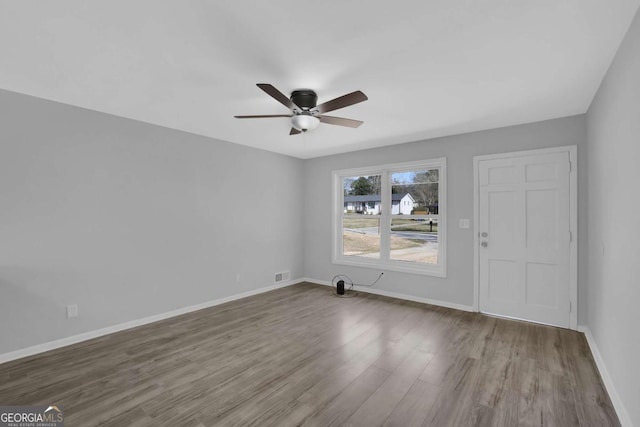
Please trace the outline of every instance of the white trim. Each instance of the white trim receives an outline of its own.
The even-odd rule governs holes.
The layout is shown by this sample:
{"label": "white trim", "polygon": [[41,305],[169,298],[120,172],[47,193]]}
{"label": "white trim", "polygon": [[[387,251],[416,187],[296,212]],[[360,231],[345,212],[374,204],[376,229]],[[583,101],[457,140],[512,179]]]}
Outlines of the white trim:
{"label": "white trim", "polygon": [[480,232],[479,225],[479,161],[533,155],[548,154],[562,152],[568,152],[571,165],[569,173],[570,213],[570,223],[569,227],[572,237],[570,244],[569,268],[570,280],[569,287],[571,308],[570,317],[570,328],[576,331],[578,315],[578,286],[577,282],[578,274],[577,255],[578,241],[577,222],[578,218],[577,209],[577,165],[578,161],[576,145],[557,147],[483,155],[473,157],[474,185],[473,189],[474,211],[474,284],[473,307],[474,311],[480,311],[479,306],[479,242],[478,233]]}
{"label": "white trim", "polygon": [[577,207],[578,199],[577,176],[578,164],[577,145],[566,147],[569,153],[570,167],[569,173],[570,177],[569,189],[570,193],[570,224],[569,224],[571,240],[570,241],[570,264],[569,268],[570,280],[570,304],[571,309],[570,316],[570,328],[576,330],[578,326],[578,205]]}
{"label": "white trim", "polygon": [[609,373],[606,367],[604,360],[601,355],[595,340],[588,326],[579,325],[577,329],[580,332],[584,333],[594,359],[596,365],[608,394],[611,400],[620,422],[623,427],[633,427],[633,424],[629,415],[616,389]]}
{"label": "white trim", "polygon": [[479,238],[480,228],[478,224],[479,220],[479,161],[475,155],[473,161],[473,172],[474,176],[473,189],[473,204],[474,202],[473,219],[474,253],[473,268],[474,273],[473,282],[473,307],[474,311],[479,312],[479,290],[480,282],[479,277],[480,273],[479,264],[479,247],[480,243]]}
{"label": "white trim", "polygon": [[477,157],[478,160],[488,160],[495,159],[510,158],[515,155],[520,156],[527,156],[532,155],[549,154],[570,151],[577,152],[577,145],[570,145],[568,146],[561,146],[536,149],[507,152],[491,154],[480,155],[474,156],[474,161]]}
{"label": "white trim", "polygon": [[[331,208],[332,234],[332,263],[336,264],[388,270],[446,278],[447,268],[447,157],[429,159],[399,163],[377,165],[361,168],[337,170],[332,171],[332,204]],[[380,220],[380,258],[378,259],[342,255],[342,235],[341,222],[344,212],[342,178],[376,174],[381,176],[381,200],[391,200],[390,173],[422,168],[440,168],[439,181],[438,244],[438,265],[430,265],[389,259],[390,226],[392,217],[386,210],[376,217]],[[425,215],[413,216],[405,215],[404,218],[421,218]]]}
{"label": "white trim", "polygon": [[169,318],[215,306],[240,299],[299,283],[303,280],[302,279],[292,280],[226,297],[154,315],[99,329],[24,348],[0,355],[0,364],[71,345],[117,332],[137,327]]}
{"label": "white trim", "polygon": [[[473,312],[474,310],[471,306],[426,298],[419,297],[376,289],[375,288],[360,286],[354,286],[354,289],[360,292],[368,293],[390,297],[405,300],[438,306],[464,311],[469,312]],[[310,283],[328,286],[332,286],[332,282],[309,278],[303,278],[300,282],[308,282]]]}

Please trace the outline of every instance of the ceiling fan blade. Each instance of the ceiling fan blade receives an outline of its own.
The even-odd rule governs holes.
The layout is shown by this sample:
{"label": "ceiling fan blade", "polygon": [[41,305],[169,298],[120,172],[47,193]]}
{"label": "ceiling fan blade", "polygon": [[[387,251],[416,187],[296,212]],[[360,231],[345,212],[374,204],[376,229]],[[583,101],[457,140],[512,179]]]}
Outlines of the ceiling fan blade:
{"label": "ceiling fan blade", "polygon": [[355,128],[359,127],[364,122],[362,121],[332,116],[318,116],[321,122],[329,124]]}
{"label": "ceiling fan blade", "polygon": [[290,134],[288,135],[294,135],[302,133],[301,131],[296,129],[292,127],[290,131]]}
{"label": "ceiling fan blade", "polygon": [[234,116],[234,117],[239,119],[256,118],[267,118],[286,117],[291,117],[291,115],[243,115],[241,116]]}
{"label": "ceiling fan blade", "polygon": [[363,92],[359,91],[355,91],[324,103],[317,106],[312,110],[316,111],[320,114],[342,108],[362,102],[368,100],[368,98]]}
{"label": "ceiling fan blade", "polygon": [[273,86],[270,84],[260,83],[256,85],[273,98],[291,110],[302,110],[294,103],[285,95]]}

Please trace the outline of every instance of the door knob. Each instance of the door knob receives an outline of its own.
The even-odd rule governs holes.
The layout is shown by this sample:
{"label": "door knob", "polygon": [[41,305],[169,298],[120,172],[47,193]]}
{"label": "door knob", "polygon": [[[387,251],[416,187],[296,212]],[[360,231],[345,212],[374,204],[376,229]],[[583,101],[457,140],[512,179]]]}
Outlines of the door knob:
{"label": "door knob", "polygon": [[481,235],[483,237],[487,237],[488,235],[488,233],[486,232],[482,232]]}
{"label": "door knob", "polygon": [[484,242],[481,242],[481,246],[485,248],[488,247],[488,243],[486,241],[482,241]]}

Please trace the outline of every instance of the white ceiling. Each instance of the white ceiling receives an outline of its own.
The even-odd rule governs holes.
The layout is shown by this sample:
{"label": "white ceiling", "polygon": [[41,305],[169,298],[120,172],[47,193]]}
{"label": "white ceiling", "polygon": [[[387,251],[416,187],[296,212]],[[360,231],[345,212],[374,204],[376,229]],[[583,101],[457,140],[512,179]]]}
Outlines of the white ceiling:
{"label": "white ceiling", "polygon": [[[403,2],[351,0],[315,2],[304,0],[237,1],[172,1],[0,0],[0,88],[303,158],[585,113],[634,15],[640,0],[409,0]],[[355,90],[362,90],[370,100],[329,114],[365,121],[356,129],[321,124],[314,132],[290,137],[288,119],[236,120],[234,114],[286,114],[288,110],[256,87],[254,83],[270,83],[286,94],[297,87],[317,90],[320,103]]]}

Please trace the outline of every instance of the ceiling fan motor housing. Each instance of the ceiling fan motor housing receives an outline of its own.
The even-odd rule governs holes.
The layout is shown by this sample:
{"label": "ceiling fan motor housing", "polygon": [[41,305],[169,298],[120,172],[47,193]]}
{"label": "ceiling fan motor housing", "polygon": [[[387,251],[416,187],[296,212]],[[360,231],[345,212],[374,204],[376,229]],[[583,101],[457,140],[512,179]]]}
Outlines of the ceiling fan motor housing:
{"label": "ceiling fan motor housing", "polygon": [[290,100],[299,107],[305,110],[309,110],[317,106],[317,94],[313,90],[307,89],[299,89],[301,90],[296,90],[291,93]]}

